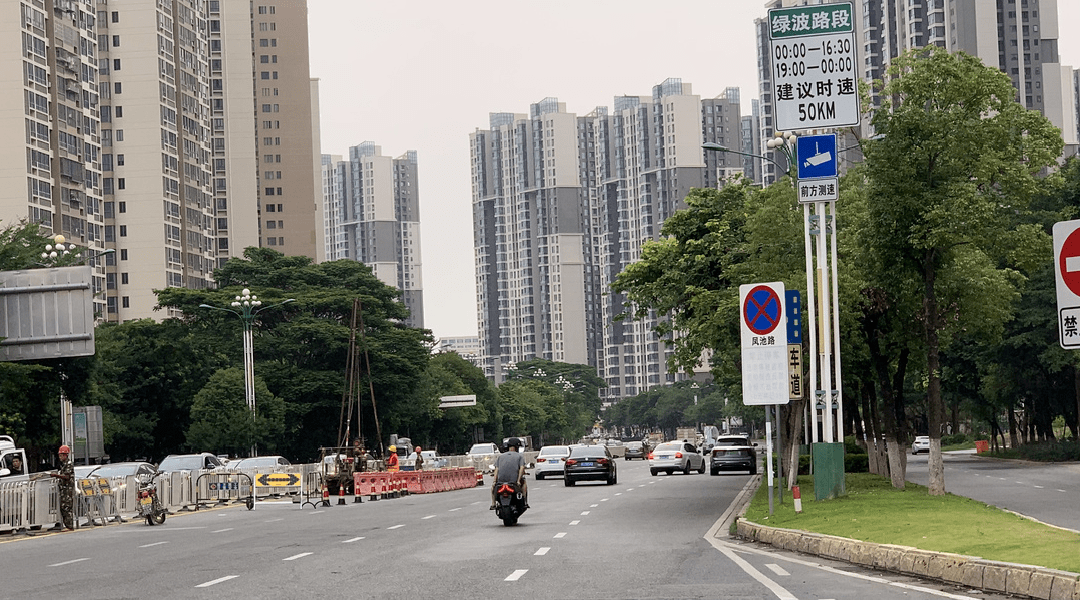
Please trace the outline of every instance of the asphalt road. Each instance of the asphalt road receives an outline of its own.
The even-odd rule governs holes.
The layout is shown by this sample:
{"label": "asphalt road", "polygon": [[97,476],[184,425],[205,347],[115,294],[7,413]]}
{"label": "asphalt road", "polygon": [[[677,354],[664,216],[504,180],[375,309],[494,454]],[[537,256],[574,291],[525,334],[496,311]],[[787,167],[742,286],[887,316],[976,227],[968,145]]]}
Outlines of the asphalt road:
{"label": "asphalt road", "polygon": [[569,489],[559,480],[530,481],[532,508],[515,527],[505,527],[488,509],[488,487],[315,509],[292,504],[260,502],[252,512],[239,506],[170,516],[164,525],[151,527],[139,522],[0,541],[0,598],[432,598],[671,599],[825,599],[998,598],[987,594],[967,594],[964,590],[726,539],[723,516],[752,480],[746,474],[650,476],[646,463],[620,461],[618,485],[583,483]]}
{"label": "asphalt road", "polygon": [[[947,492],[970,498],[1019,513],[1056,526],[1080,531],[1080,512],[1076,509],[1080,495],[1080,463],[1041,463],[1012,460],[1002,460],[978,456],[971,453],[946,453],[943,458],[945,465],[945,488]],[[922,485],[928,485],[928,454],[908,455],[907,480]]]}

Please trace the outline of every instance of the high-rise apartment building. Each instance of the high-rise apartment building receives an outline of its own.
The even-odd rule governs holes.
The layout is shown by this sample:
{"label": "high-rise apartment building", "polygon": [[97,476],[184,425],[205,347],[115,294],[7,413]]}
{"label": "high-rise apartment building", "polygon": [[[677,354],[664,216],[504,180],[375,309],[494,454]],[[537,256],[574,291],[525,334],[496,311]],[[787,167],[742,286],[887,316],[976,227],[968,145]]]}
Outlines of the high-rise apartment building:
{"label": "high-rise apartment building", "polygon": [[[316,260],[324,260],[322,192],[317,83],[310,78],[306,0],[252,0],[247,21],[252,37],[248,42],[254,58],[254,98],[256,147],[259,163],[257,174],[261,223],[261,245],[291,255],[304,255]],[[235,84],[251,86],[251,82],[236,80]],[[223,7],[231,2],[221,1]]]}
{"label": "high-rise apartment building", "polygon": [[326,260],[353,259],[368,265],[382,282],[401,291],[403,301],[410,311],[407,326],[420,328],[424,326],[422,269],[417,154],[411,150],[397,158],[383,156],[380,147],[371,141],[350,148],[348,161],[342,161],[341,157],[325,155],[323,159],[324,214],[323,219]]}
{"label": "high-rise apartment building", "polygon": [[701,142],[710,140],[736,147],[741,145],[738,89],[730,88],[717,98],[703,101],[678,79],[669,79],[654,87],[652,96],[616,96],[613,108],[599,107],[582,118],[566,112],[564,104],[551,97],[532,105],[528,114],[492,113],[488,130],[477,130],[470,136],[479,335],[483,368],[488,376],[500,382],[508,365],[533,358],[593,365],[608,384],[604,399],[614,401],[686,377],[666,373],[669,351],[651,330],[660,314],[636,321],[615,321],[624,310],[625,297],[610,290],[610,284],[626,266],[640,259],[643,243],[658,239],[662,222],[681,207],[691,188],[718,184],[718,177],[743,172],[742,160],[714,159],[707,165]]}
{"label": "high-rise apartment building", "polygon": [[[63,235],[71,242],[96,254],[105,249],[105,221],[102,170],[103,135],[99,118],[100,99],[98,87],[98,14],[92,2],[29,0],[0,3],[0,107],[0,135],[5,141],[0,150],[0,226],[11,226],[24,219],[40,223],[50,233]],[[105,257],[92,260],[95,314],[106,314],[105,277]]]}

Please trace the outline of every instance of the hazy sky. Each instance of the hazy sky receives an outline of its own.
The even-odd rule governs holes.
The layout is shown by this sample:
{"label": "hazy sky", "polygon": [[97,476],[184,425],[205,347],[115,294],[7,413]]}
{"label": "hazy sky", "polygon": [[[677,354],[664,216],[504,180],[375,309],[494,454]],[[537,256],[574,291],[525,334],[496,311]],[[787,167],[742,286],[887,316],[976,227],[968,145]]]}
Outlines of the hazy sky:
{"label": "hazy sky", "polygon": [[[653,86],[670,77],[679,77],[704,99],[719,95],[728,87],[740,87],[744,115],[757,88],[753,19],[765,16],[764,2],[756,0],[679,0],[671,3],[637,0],[462,0],[455,2],[428,0],[378,2],[363,0],[308,0],[311,76],[320,78],[322,153],[346,155],[349,147],[367,140],[379,144],[385,156],[397,157],[412,149],[418,153],[425,324],[438,337],[477,334],[477,325],[472,236],[469,133],[488,128],[490,112],[527,113],[530,104],[555,96],[572,112],[582,116],[598,106],[611,106],[614,95],[650,95]],[[1062,63],[1080,67],[1080,39],[1065,35],[1059,40]],[[1058,0],[1060,24],[1080,23],[1080,0]]]}

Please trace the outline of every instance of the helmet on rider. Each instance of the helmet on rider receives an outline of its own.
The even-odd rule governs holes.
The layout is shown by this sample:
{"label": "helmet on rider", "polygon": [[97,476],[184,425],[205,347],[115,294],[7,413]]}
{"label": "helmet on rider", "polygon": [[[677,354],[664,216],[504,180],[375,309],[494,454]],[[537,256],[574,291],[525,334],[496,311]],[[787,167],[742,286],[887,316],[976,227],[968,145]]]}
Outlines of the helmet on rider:
{"label": "helmet on rider", "polygon": [[418,453],[422,452],[421,451],[421,447],[420,446],[416,446],[415,448],[415,452]]}
{"label": "helmet on rider", "polygon": [[58,450],[58,454],[70,454],[70,447],[65,444],[60,446]]}
{"label": "helmet on rider", "polygon": [[520,438],[515,437],[511,437],[507,442],[507,448],[520,448],[522,444]]}

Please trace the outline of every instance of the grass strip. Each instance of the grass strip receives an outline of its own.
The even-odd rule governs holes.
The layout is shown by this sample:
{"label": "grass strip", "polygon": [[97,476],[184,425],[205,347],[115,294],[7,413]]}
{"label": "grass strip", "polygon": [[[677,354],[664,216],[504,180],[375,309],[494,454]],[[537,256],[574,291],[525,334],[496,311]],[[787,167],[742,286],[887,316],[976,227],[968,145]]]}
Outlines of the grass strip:
{"label": "grass strip", "polygon": [[1038,566],[1080,573],[1080,535],[1032,521],[978,501],[954,495],[930,496],[926,487],[908,482],[904,490],[894,489],[888,478],[866,473],[847,473],[845,479],[847,496],[831,500],[815,501],[812,476],[799,476],[803,513],[795,514],[791,494],[785,490],[782,505],[774,497],[774,514],[770,516],[768,506],[768,488],[763,485],[757,491],[746,512],[745,519],[766,526],[806,531],[878,543],[902,545],[927,550],[953,553],[992,560]]}

